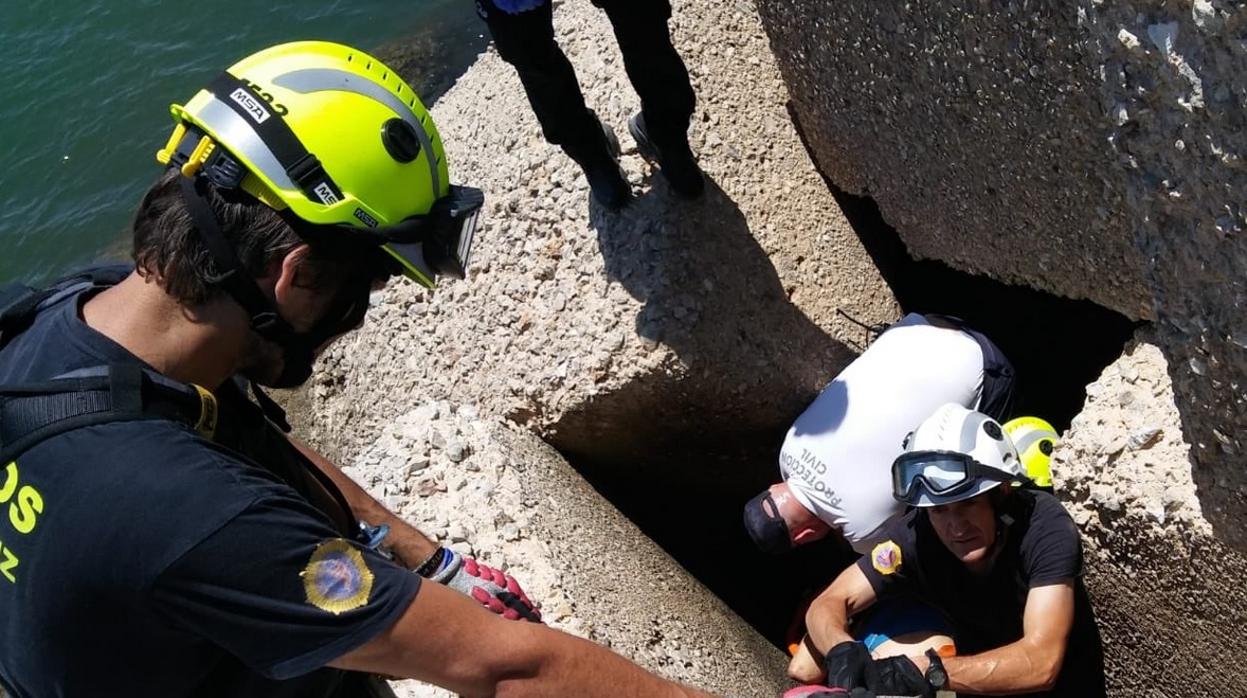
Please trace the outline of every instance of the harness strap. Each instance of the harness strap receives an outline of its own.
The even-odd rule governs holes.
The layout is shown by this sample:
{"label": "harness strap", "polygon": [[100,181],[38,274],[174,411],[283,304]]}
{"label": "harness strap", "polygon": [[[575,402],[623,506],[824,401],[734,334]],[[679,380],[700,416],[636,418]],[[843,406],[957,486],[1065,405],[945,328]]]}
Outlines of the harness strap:
{"label": "harness strap", "polygon": [[1015,371],[1013,365],[998,346],[984,334],[970,327],[962,320],[954,316],[939,314],[927,314],[926,318],[945,322],[973,339],[980,347],[983,358],[983,383],[978,407],[979,411],[1003,423],[1011,416],[1015,394]]}
{"label": "harness strap", "polygon": [[289,422],[285,411],[281,406],[255,383],[251,382],[251,392],[263,414],[269,421],[281,431],[288,434],[293,430]]}
{"label": "harness strap", "polygon": [[[344,199],[342,191],[326,171],[315,155],[309,152],[284,119],[282,114],[263,103],[263,97],[243,81],[228,72],[224,72],[211,81],[206,89],[222,103],[239,115],[247,125],[251,127],[270,150],[292,181],[302,190],[309,200],[325,205],[331,205]],[[251,100],[243,99],[242,96],[250,96]]]}
{"label": "harness strap", "polygon": [[13,283],[0,287],[0,348],[4,347],[16,336],[28,328],[41,308],[54,304],[65,297],[97,285],[114,285],[133,270],[127,265],[108,265],[76,273],[61,279],[48,288],[36,289],[21,283]]}
{"label": "harness strap", "polygon": [[200,238],[217,264],[221,274],[214,282],[226,291],[249,314],[251,327],[262,335],[280,342],[290,335],[289,327],[272,308],[272,304],[265,298],[252,278],[248,275],[233,246],[224,236],[206,198],[205,183],[198,178],[193,180],[183,177],[180,181],[182,197]]}
{"label": "harness strap", "polygon": [[201,388],[181,385],[135,365],[111,365],[87,369],[59,378],[38,383],[4,386],[0,390],[0,462],[8,462],[45,440],[74,429],[114,422],[146,420],[169,420],[192,426],[209,439],[216,426],[217,404],[211,393]]}
{"label": "harness strap", "polygon": [[0,348],[4,347],[15,337],[27,329],[33,321],[38,309],[47,299],[55,294],[56,289],[37,290],[21,284],[10,284],[0,290],[0,326]]}

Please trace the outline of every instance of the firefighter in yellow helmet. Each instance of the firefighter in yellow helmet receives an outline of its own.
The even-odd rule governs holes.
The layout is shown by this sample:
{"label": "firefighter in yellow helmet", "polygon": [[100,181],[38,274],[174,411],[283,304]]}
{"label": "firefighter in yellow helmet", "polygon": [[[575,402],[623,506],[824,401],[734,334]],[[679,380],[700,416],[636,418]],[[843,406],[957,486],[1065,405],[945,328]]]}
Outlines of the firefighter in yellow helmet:
{"label": "firefighter in yellow helmet", "polygon": [[[331,249],[382,253],[392,269],[431,289],[438,273],[464,278],[483,196],[478,189],[451,186],[440,135],[412,88],[381,62],[358,50],[327,42],[298,42],[276,46],[248,57],[214,79],[185,105],[171,108],[177,125],[157,159],[182,173],[182,196],[222,280],[218,284],[251,314],[254,330],[286,349],[286,368],[278,386],[298,385],[309,376],[313,351],[328,339],[360,322],[367,290],[359,283],[350,299],[343,299],[345,314],[304,333],[294,332],[246,279],[223,236],[207,188],[227,197],[238,192],[270,206],[305,241]],[[386,265],[374,260],[371,264],[379,273]]]}
{"label": "firefighter in yellow helmet", "polygon": [[1042,418],[1028,416],[1013,419],[1004,424],[1003,428],[1013,441],[1015,445],[1026,474],[1035,486],[1051,492],[1053,488],[1051,473],[1051,457],[1059,437],[1054,427]]}
{"label": "firefighter in yellow helmet", "polygon": [[321,455],[284,433],[282,412],[254,385],[293,386],[306,379],[318,350],[362,320],[370,290],[395,273],[432,287],[438,274],[463,276],[482,199],[480,191],[451,185],[438,131],[410,87],[380,61],[352,48],[318,41],[267,48],[231,67],[174,112],[176,128],[158,157],[167,169],[140,202],[133,226],[135,267],[90,268],[46,289],[0,288],[0,449],[7,467],[0,475],[0,499],[15,512],[0,534],[0,687],[12,697],[239,696],[345,698],[386,695],[374,674],[418,678],[466,694],[703,696],[646,673],[615,654],[539,624],[540,614],[512,577],[438,545],[389,511]]}

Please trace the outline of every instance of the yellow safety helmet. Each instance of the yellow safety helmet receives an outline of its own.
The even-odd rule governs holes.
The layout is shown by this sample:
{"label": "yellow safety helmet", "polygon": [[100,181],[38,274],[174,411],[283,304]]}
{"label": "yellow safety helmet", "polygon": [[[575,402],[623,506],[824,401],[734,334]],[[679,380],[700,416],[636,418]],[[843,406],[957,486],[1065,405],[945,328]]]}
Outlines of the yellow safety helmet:
{"label": "yellow safety helmet", "polygon": [[277,45],[242,59],[200,91],[185,105],[170,108],[178,126],[156,159],[192,178],[202,175],[220,188],[238,187],[279,212],[299,231],[301,227],[355,234],[387,251],[408,277],[431,289],[438,272],[463,278],[483,196],[478,189],[451,187],[441,139],[430,116],[411,87],[391,69],[364,52],[334,42],[306,41]]}
{"label": "yellow safety helmet", "polygon": [[1003,425],[1005,432],[1009,434],[1017,449],[1019,456],[1028,476],[1040,487],[1051,488],[1052,484],[1050,462],[1052,453],[1059,438],[1058,432],[1046,421],[1037,417],[1020,417],[1009,421]]}

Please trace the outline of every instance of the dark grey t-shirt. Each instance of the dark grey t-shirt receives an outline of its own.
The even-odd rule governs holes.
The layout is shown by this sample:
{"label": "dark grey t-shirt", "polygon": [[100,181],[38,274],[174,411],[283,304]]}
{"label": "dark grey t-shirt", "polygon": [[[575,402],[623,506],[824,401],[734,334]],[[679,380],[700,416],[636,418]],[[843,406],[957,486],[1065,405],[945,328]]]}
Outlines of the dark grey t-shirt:
{"label": "dark grey t-shirt", "polygon": [[1066,581],[1075,586],[1075,616],[1060,685],[1079,687],[1077,696],[1103,696],[1103,670],[1098,631],[1081,578],[1084,572],[1081,539],[1077,527],[1057,498],[1043,491],[1015,490],[1004,513],[1009,522],[1004,545],[990,573],[983,575],[972,574],[939,540],[924,511],[915,508],[890,524],[882,542],[855,563],[868,579],[881,604],[898,597],[918,598],[943,613],[953,629],[958,654],[974,654],[1011,643],[1023,637],[1023,613],[1029,589]]}

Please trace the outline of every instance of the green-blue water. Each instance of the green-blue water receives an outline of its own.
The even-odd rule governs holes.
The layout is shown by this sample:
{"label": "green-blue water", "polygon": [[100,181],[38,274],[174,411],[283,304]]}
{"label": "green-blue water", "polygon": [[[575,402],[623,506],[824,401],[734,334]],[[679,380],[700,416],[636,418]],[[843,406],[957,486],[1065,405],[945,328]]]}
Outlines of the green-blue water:
{"label": "green-blue water", "polygon": [[169,104],[184,102],[212,77],[243,56],[277,42],[305,39],[333,40],[398,58],[395,66],[430,104],[466,67],[487,42],[470,0],[272,0],[263,3],[240,0],[212,0],[200,3],[110,0],[0,0],[0,65],[5,67],[5,88],[0,99],[0,282],[42,279],[102,257],[123,257],[128,253],[127,226],[141,194],[160,172],[153,156],[171,131]]}

